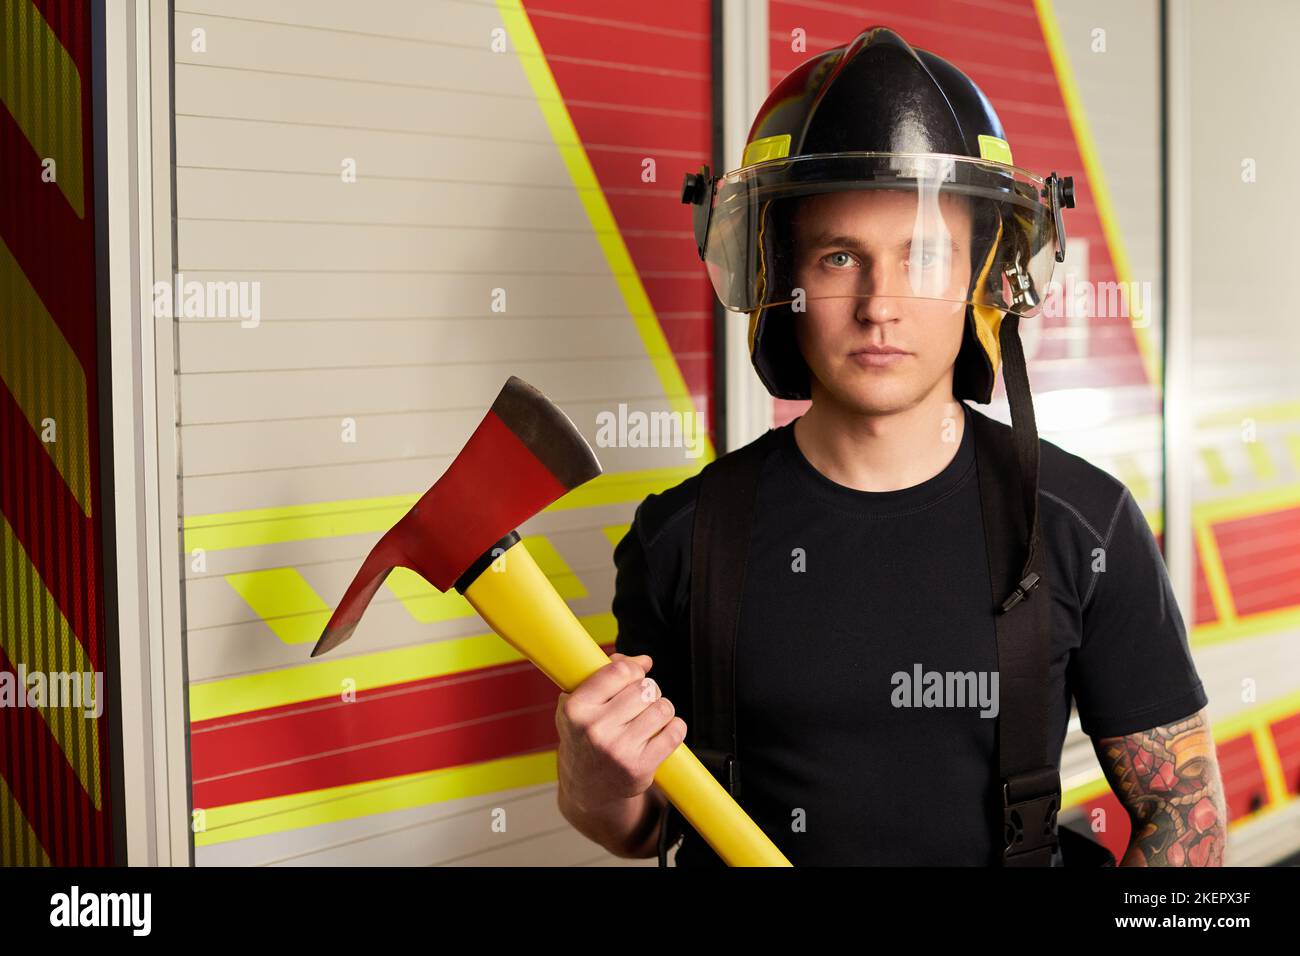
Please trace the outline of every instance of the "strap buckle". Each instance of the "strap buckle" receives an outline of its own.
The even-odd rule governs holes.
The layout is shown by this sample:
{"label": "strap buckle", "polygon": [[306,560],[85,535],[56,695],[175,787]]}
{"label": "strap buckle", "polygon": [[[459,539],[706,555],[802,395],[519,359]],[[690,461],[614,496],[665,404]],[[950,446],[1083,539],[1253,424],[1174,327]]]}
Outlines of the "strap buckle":
{"label": "strap buckle", "polygon": [[1003,866],[1049,866],[1058,846],[1057,817],[1061,798],[1059,768],[1048,767],[1039,770],[1013,775],[1002,782],[1004,833]]}
{"label": "strap buckle", "polygon": [[1030,596],[1031,592],[1039,586],[1040,576],[1035,572],[1030,571],[1019,583],[1012,593],[1001,603],[1001,611],[1005,613]]}

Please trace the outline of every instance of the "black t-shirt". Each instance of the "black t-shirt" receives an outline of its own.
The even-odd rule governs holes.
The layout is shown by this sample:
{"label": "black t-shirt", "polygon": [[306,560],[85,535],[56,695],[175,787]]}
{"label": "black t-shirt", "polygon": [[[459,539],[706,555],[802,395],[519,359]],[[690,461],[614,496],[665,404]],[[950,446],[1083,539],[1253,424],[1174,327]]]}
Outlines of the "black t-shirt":
{"label": "black t-shirt", "polygon": [[[890,492],[865,492],[838,484],[816,470],[797,447],[792,422],[783,427],[760,475],[736,649],[737,745],[742,786],[740,804],[795,865],[990,865],[997,860],[996,720],[990,705],[997,652],[970,416],[982,414],[966,406],[967,419],[956,455],[940,473],[916,486]],[[1083,459],[1041,441],[1040,516],[1052,610],[1049,740],[1058,761],[1074,696],[1083,732],[1093,737],[1128,734],[1187,717],[1207,704],[1162,559],[1145,518],[1125,485]],[[615,550],[617,651],[653,656],[652,676],[690,728],[689,600],[690,548],[699,475],[644,500]],[[927,673],[977,673],[986,682],[961,706],[920,706]],[[679,866],[718,862],[711,850],[688,826],[676,859]]]}

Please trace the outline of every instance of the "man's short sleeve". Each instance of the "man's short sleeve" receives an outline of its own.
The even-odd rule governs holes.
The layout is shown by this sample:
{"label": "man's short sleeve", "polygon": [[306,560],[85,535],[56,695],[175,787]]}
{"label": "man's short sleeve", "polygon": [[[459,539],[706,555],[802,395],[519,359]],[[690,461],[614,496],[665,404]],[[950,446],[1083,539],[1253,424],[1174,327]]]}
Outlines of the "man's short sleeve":
{"label": "man's short sleeve", "polygon": [[652,568],[651,556],[645,545],[642,530],[642,507],[639,506],[629,529],[615,547],[613,558],[616,568],[615,591],[611,609],[617,624],[615,650],[629,656],[648,654],[652,659],[652,667],[648,675],[657,682],[663,695],[672,702],[678,715],[689,722],[687,711],[689,703],[685,663],[678,647],[679,636],[664,609],[671,606],[671,593],[662,589],[661,582]]}
{"label": "man's short sleeve", "polygon": [[1082,604],[1082,637],[1071,665],[1071,683],[1083,732],[1091,737],[1121,736],[1177,721],[1204,707],[1208,700],[1190,653],[1185,630],[1162,557],[1144,516],[1128,489],[1123,489],[1101,549],[1092,553],[1085,578],[1090,579]]}

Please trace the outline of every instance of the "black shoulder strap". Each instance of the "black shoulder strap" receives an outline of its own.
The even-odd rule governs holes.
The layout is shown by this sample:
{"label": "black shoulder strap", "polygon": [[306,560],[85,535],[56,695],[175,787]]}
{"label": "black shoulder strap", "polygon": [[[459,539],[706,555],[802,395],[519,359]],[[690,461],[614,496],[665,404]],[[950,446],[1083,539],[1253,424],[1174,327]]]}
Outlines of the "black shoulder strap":
{"label": "black shoulder strap", "polygon": [[[690,618],[692,713],[688,744],[694,754],[734,797],[739,798],[740,786],[735,739],[734,653],[759,471],[780,433],[770,428],[764,435],[708,464],[702,471],[693,525],[690,590]],[[659,864],[666,867],[666,850],[675,840],[682,822],[672,804],[667,805],[659,842]]]}
{"label": "black shoulder strap", "polygon": [[692,664],[692,711],[696,744],[691,747],[695,755],[738,799],[741,787],[736,760],[734,670],[735,646],[759,473],[778,433],[770,428],[762,437],[712,462],[703,472],[693,524],[690,605]]}
{"label": "black shoulder strap", "polygon": [[1049,701],[1050,609],[1049,587],[1043,586],[1045,572],[1038,517],[1040,445],[1021,341],[1018,334],[1018,315],[1006,313],[999,329],[1003,374],[1013,428],[1009,431],[981,414],[973,414],[982,516],[991,582],[998,652],[999,706],[997,729],[1003,833],[1002,866],[1051,866],[1058,846],[1057,815],[1061,798],[1059,764],[1049,757],[1048,728]]}

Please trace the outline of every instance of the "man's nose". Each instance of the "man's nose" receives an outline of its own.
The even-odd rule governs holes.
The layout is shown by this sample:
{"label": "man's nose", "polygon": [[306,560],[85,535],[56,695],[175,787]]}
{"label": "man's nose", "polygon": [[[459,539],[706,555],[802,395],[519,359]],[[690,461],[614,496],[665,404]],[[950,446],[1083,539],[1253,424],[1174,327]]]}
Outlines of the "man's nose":
{"label": "man's nose", "polygon": [[899,318],[899,296],[910,294],[905,275],[888,268],[880,259],[875,259],[868,269],[862,271],[859,284],[856,316],[859,320],[876,324],[894,321]]}

